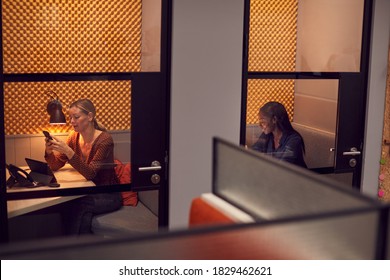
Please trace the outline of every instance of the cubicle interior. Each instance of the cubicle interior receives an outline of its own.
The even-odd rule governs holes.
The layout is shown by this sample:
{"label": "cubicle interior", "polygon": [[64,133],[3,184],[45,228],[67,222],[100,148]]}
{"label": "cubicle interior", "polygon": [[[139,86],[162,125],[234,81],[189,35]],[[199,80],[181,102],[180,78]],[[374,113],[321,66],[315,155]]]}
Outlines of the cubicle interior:
{"label": "cubicle interior", "polygon": [[[306,169],[287,163],[276,160],[270,156],[258,153],[233,144],[219,138],[213,138],[213,177],[212,190],[214,194],[250,215],[259,223],[270,223],[281,222],[281,224],[275,227],[275,235],[295,243],[306,239],[322,243],[339,244],[338,249],[354,252],[364,258],[384,258],[385,254],[389,258],[388,242],[389,236],[389,205],[366,196],[332,179],[323,177]],[[295,221],[301,223],[304,219],[311,229],[304,232],[303,227],[295,228]],[[287,231],[283,234],[276,229],[284,227],[297,229],[291,232]],[[365,253],[363,247],[367,248]]]}

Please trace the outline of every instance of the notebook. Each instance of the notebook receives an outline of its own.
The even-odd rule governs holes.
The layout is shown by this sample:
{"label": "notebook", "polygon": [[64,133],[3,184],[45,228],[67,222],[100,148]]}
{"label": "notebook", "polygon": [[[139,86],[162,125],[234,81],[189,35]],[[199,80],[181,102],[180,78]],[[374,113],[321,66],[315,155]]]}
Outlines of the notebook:
{"label": "notebook", "polygon": [[25,160],[30,169],[30,173],[29,174],[34,180],[34,181],[42,183],[48,186],[57,186],[57,180],[54,174],[46,162],[44,162],[29,158],[25,158]]}

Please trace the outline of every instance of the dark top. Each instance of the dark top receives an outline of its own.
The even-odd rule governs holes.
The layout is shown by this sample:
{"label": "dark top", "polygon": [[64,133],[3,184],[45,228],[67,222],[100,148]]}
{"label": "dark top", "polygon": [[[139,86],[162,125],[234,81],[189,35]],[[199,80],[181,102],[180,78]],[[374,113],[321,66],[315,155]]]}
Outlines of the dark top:
{"label": "dark top", "polygon": [[304,160],[304,146],[302,137],[295,131],[291,131],[283,134],[281,138],[279,147],[275,150],[274,141],[274,137],[272,133],[267,135],[263,133],[260,136],[258,140],[252,147],[254,150],[271,155],[275,158],[284,161],[306,168],[308,168]]}

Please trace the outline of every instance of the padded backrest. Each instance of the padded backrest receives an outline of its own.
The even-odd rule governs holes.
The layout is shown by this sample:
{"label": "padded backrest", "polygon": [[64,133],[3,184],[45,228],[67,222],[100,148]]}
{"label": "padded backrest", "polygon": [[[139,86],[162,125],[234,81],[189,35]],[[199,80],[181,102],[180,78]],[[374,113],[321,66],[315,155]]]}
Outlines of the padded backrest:
{"label": "padded backrest", "polygon": [[157,216],[158,216],[158,199],[159,191],[157,190],[153,190],[149,191],[142,191],[138,192],[138,199],[153,213]]}
{"label": "padded backrest", "polygon": [[131,161],[131,133],[127,131],[118,131],[114,132],[110,132],[113,138],[114,144],[114,157],[124,163],[132,162]]}
{"label": "padded backrest", "polygon": [[[305,157],[305,161],[308,167],[311,168],[330,167],[334,165],[334,153],[330,150],[335,147],[335,134],[295,123],[292,123],[293,127],[300,133],[304,140],[306,150]],[[256,142],[261,133],[260,125],[248,125],[246,131],[246,144],[250,147]]]}
{"label": "padded backrest", "polygon": [[331,167],[334,166],[334,151],[331,151],[331,149],[335,148],[335,135],[336,134],[312,128],[295,123],[293,123],[294,128],[300,133],[304,140],[306,151],[305,156],[305,160],[308,167],[309,168]]}

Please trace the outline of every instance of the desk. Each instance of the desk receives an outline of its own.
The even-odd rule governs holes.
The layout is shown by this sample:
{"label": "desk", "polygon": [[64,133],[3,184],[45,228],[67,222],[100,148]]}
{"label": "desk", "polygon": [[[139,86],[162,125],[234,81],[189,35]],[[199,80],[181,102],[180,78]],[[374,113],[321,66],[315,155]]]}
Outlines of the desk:
{"label": "desk", "polygon": [[[54,188],[46,186],[34,187],[35,188],[17,187],[7,188],[7,193],[24,192],[34,192],[42,190],[59,189],[64,189],[75,188],[95,186],[95,184],[91,181],[86,180],[83,176],[70,165],[66,163],[66,165],[57,171],[53,172],[60,186],[59,188]],[[20,167],[28,172],[29,172],[28,167]]]}
{"label": "desk", "polygon": [[[12,187],[7,189],[7,193],[24,192],[35,192],[43,190],[58,189],[66,189],[88,187],[95,186],[95,184],[91,181],[86,180],[81,174],[68,164],[67,163],[64,167],[54,173],[60,186],[59,188],[53,188],[44,186],[33,188]],[[51,206],[66,202],[77,198],[83,195],[77,195],[75,196],[59,196],[39,198],[18,200],[12,200],[7,202],[8,218],[14,217]]]}
{"label": "desk", "polygon": [[25,214],[42,209],[72,200],[82,196],[67,196],[65,197],[57,197],[39,198],[31,199],[17,200],[7,201],[7,208],[8,218],[11,218]]}

